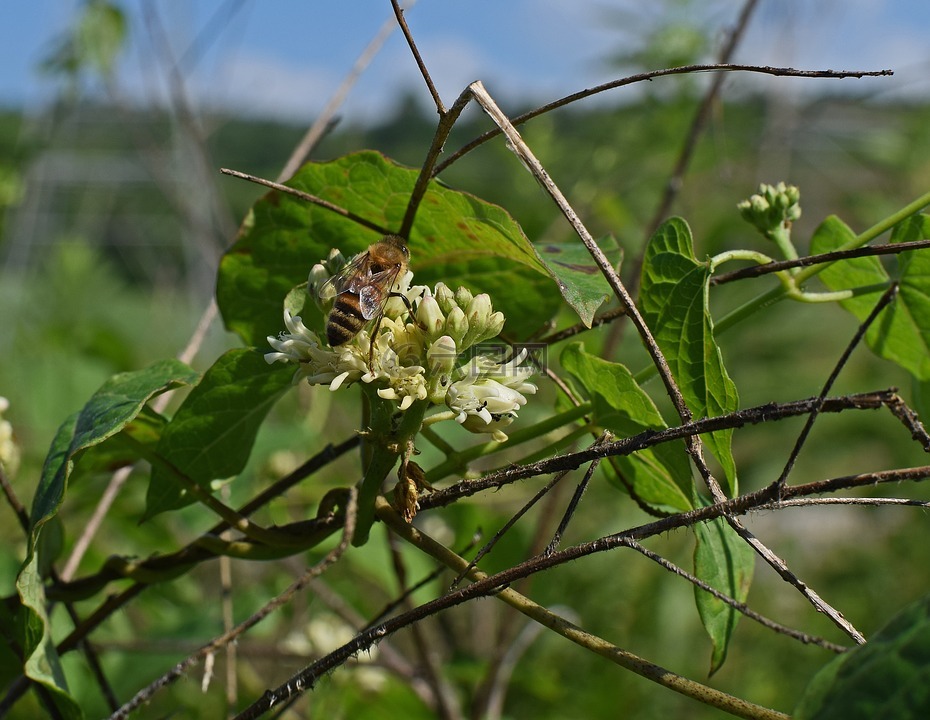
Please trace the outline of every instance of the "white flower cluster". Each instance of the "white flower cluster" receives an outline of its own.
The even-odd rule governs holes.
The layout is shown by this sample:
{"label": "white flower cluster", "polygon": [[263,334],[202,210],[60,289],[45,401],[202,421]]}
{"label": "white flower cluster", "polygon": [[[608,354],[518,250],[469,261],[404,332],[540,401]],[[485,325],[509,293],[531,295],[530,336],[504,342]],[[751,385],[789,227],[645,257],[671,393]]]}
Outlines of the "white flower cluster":
{"label": "white flower cluster", "polygon": [[[526,403],[525,395],[535,393],[537,387],[527,380],[534,374],[533,366],[521,366],[528,354],[525,350],[502,362],[481,354],[470,358],[464,352],[475,345],[498,335],[504,324],[503,313],[494,312],[488,294],[473,295],[463,287],[454,292],[440,282],[432,291],[427,286],[411,286],[412,273],[408,272],[395,285],[392,292],[406,296],[408,303],[392,296],[387,303],[374,339],[370,335],[374,322],[344,345],[332,348],[285,308],[284,317],[286,332],[267,339],[274,351],[264,355],[267,362],[285,361],[300,364],[294,381],[304,378],[311,384],[327,384],[332,391],[356,382],[375,383],[379,397],[395,401],[402,412],[418,401],[447,406],[456,420],[471,432],[491,434],[496,441],[507,439],[502,429],[514,420],[517,410]],[[332,298],[320,299],[317,290],[345,261],[334,251],[326,262],[313,266],[307,287],[325,314],[331,306]]]}
{"label": "white flower cluster", "polygon": [[9,409],[9,401],[4,397],[0,396],[0,463],[9,475],[15,475],[19,465],[20,457],[20,453],[19,448],[14,441],[12,425],[9,421],[3,419],[3,414]]}

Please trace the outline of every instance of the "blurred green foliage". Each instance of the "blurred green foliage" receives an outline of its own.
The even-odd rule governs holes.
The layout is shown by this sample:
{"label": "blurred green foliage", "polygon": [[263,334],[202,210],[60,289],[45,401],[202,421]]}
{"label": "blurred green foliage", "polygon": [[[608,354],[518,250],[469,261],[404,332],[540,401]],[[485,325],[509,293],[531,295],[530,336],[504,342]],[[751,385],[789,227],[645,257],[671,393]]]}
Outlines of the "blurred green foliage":
{"label": "blurred green foliage", "polygon": [[[147,180],[123,185],[76,182],[51,197],[63,231],[36,240],[41,248],[25,266],[9,264],[23,238],[11,210],[3,220],[0,258],[6,258],[0,296],[0,392],[13,403],[9,414],[26,456],[13,487],[29,503],[42,458],[56,427],[111,374],[175,355],[190,335],[210,288],[192,287],[182,242],[184,223],[164,186]],[[822,98],[798,108],[793,128],[773,128],[770,101],[750,97],[718,105],[675,206],[693,228],[698,257],[756,242],[734,207],[763,181],[788,180],[801,188],[804,213],[793,234],[800,248],[823,217],[834,212],[859,232],[930,186],[930,106],[871,104],[852,98]],[[528,123],[524,136],[596,236],[615,235],[629,260],[640,255],[651,219],[694,109],[693,97],[682,95],[608,107],[563,110]],[[800,575],[869,635],[904,605],[927,592],[927,525],[920,510],[883,508],[823,508],[779,512],[746,520]],[[702,680],[709,669],[711,647],[697,619],[691,587],[632,553],[614,552],[555,569],[520,588],[544,605],[570,602],[582,626],[677,672]],[[721,714],[623,672],[544,633],[515,665],[504,708],[511,717],[607,716],[719,718]],[[856,326],[839,308],[782,303],[719,338],[744,406],[814,395]],[[139,688],[221,629],[220,590],[214,565],[150,589],[94,634],[108,675],[117,688]],[[156,113],[117,113],[106,107],[89,107],[41,137],[14,112],[0,115],[0,143],[5,161],[0,201],[15,209],[33,189],[35,162],[65,150],[85,159],[95,152],[137,159],[139,131],[156,147],[171,143],[171,121]],[[715,686],[767,706],[789,709],[828,653],[790,641],[744,620],[735,631],[727,662],[711,681]],[[291,449],[302,446],[308,455],[355,430],[356,407],[343,408],[327,426],[330,396],[324,389],[301,389],[282,400],[260,437],[244,482],[231,489],[233,506],[301,460]],[[793,477],[806,480],[924,462],[896,421],[875,412],[821,419]],[[444,172],[442,181],[506,207],[536,242],[568,240],[571,231],[512,154],[496,139]],[[313,649],[310,629],[323,605],[309,592],[239,643],[241,696],[255,696],[304,664]],[[210,522],[197,506],[138,525],[144,505],[144,484],[131,482],[81,568],[96,569],[111,549],[142,556],[176,547]],[[484,676],[489,656],[524,623],[488,599],[450,611],[425,627],[438,638],[465,637],[441,662],[464,693]],[[408,686],[382,673],[363,681],[364,666],[335,673],[305,700],[321,715],[433,717]],[[216,117],[209,120],[206,135],[211,163],[273,178],[304,129],[293,126]],[[337,126],[314,154],[327,159],[371,147],[414,167],[423,160],[432,130],[430,119],[408,98],[377,127]],[[365,618],[378,611],[396,592],[385,543],[376,542],[352,554],[325,578]],[[801,421],[773,428],[747,428],[735,434],[734,447],[744,491],[777,477]],[[481,500],[449,508],[424,519],[463,547],[478,525],[491,534],[522,503],[530,489],[520,485]],[[758,611],[840,642],[835,631],[766,568],[759,568],[748,601]],[[318,550],[286,563],[234,564],[235,583],[249,590],[237,598],[237,620],[253,611],[320,556]],[[646,517],[607,483],[597,481],[584,500],[584,523],[571,528],[567,543],[618,530]],[[355,481],[357,459],[347,456],[264,512],[261,520],[283,522],[308,516],[327,488]],[[905,374],[860,349],[840,379],[837,392],[909,385]],[[194,682],[178,683],[145,708],[146,718],[178,711],[192,717],[223,703],[219,681],[203,696]],[[106,478],[84,478],[62,514],[66,552],[98,499]],[[0,537],[14,551],[0,555],[0,589],[9,595],[25,542],[7,511]],[[518,525],[487,560],[489,571],[521,560],[533,543],[531,523]],[[106,713],[101,696],[76,655],[66,659],[76,695],[90,717]],[[238,180],[218,179],[233,218],[240,219],[263,191]],[[689,566],[693,537],[682,532],[651,541],[650,548]],[[744,283],[720,288],[711,298],[717,317],[759,289]],[[452,149],[489,128],[484,118],[469,116],[458,125],[446,148]],[[215,329],[195,366],[201,368],[236,340]],[[616,357],[636,369],[648,364],[637,342],[621,343]],[[585,336],[587,351],[597,353],[611,330],[603,327]],[[415,579],[432,569],[418,554],[403,549]],[[557,517],[570,492],[567,482],[543,511]],[[419,592],[424,599],[448,586],[445,576]],[[17,707],[13,717],[35,717],[31,699]],[[900,486],[878,492],[917,496],[918,487]],[[59,637],[69,629],[66,617],[55,614]],[[406,634],[391,641],[406,651],[413,642]],[[555,395],[546,387],[539,409]],[[634,262],[621,268],[629,281]]]}

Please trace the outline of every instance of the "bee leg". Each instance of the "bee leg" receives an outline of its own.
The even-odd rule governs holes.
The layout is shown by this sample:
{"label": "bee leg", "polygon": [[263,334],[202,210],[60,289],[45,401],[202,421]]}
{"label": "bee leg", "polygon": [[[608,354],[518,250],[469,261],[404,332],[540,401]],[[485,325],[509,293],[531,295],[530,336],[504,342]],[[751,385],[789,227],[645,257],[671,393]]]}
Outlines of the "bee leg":
{"label": "bee leg", "polygon": [[411,319],[421,330],[426,330],[426,327],[416,318],[415,311],[409,299],[403,293],[392,292],[388,295],[391,297],[398,297],[404,302]]}
{"label": "bee leg", "polygon": [[370,337],[370,346],[368,362],[369,371],[373,371],[373,353],[377,336],[383,316],[383,314],[379,314],[376,322],[369,337]]}
{"label": "bee leg", "polygon": [[396,297],[401,299],[404,303],[409,313],[412,315],[414,314],[414,310],[410,301],[405,294],[397,292],[389,292],[389,297]]}

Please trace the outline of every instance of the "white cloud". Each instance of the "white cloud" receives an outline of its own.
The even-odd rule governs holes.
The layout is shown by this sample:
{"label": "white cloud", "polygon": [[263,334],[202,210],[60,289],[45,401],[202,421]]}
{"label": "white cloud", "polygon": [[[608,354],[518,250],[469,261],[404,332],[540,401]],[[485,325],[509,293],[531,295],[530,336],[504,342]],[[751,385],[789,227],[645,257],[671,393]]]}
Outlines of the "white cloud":
{"label": "white cloud", "polygon": [[318,67],[298,67],[287,63],[281,59],[239,53],[224,60],[211,75],[196,78],[192,91],[199,103],[209,107],[230,109],[252,116],[274,116],[297,120],[309,121],[323,108],[337,86],[338,80],[330,69]]}

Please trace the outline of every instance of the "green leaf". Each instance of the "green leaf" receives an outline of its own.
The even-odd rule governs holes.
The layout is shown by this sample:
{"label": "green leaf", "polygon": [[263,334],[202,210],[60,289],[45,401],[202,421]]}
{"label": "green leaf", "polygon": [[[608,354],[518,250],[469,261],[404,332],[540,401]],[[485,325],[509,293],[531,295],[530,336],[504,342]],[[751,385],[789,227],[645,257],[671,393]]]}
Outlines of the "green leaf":
{"label": "green leaf", "polygon": [[[136,463],[140,458],[137,442],[153,450],[156,446],[167,420],[148,406],[144,406],[137,416],[124,426],[120,432],[104,441],[86,449],[76,459],[69,480],[69,485],[73,485],[95,475],[112,473],[118,469]],[[136,441],[129,444],[125,439],[128,434]]]}
{"label": "green leaf", "polygon": [[[24,674],[50,691],[57,698],[56,703],[68,718],[81,717],[80,711],[71,699],[58,654],[51,636],[43,583],[39,571],[39,555],[38,548],[39,530],[58,512],[66,487],[68,460],[75,427],[80,413],[75,413],[62,424],[53,440],[33,506],[33,525],[27,557],[17,576],[16,585],[20,606],[12,619],[12,631],[22,652],[22,669]],[[44,502],[38,501],[44,485],[48,488]],[[57,496],[52,486],[60,486]],[[48,480],[49,476],[55,477],[54,483]],[[68,704],[74,704],[73,710],[68,709]]]}
{"label": "green leaf", "polygon": [[795,710],[796,720],[902,720],[930,717],[930,596],[909,606],[896,616],[865,645],[859,646],[830,662],[814,676]]}
{"label": "green leaf", "polygon": [[[736,411],[739,401],[735,384],[726,372],[721,352],[714,338],[713,321],[709,311],[708,284],[710,273],[709,264],[697,262],[693,254],[691,230],[683,219],[673,217],[658,228],[647,246],[642,273],[640,303],[642,314],[667,360],[672,373],[694,417],[712,417]],[[732,430],[720,430],[703,437],[705,442],[722,466],[731,496],[737,493],[736,469],[731,450]]]}
{"label": "green leaf", "polygon": [[[930,380],[930,253],[918,250],[901,253],[897,258],[896,278],[900,284],[898,297],[879,316],[866,333],[866,343],[878,356],[896,363],[921,381]],[[873,292],[863,292],[841,302],[841,306],[861,321],[871,313],[891,278],[876,256],[835,262],[821,273],[822,281],[832,290],[856,289],[874,287]],[[837,218],[831,216],[816,230],[812,242],[812,253],[830,252],[853,239],[855,234]],[[916,214],[899,223],[892,231],[891,242],[907,242],[930,237],[930,216]]]}
{"label": "green leaf", "polygon": [[[544,264],[518,224],[504,209],[432,181],[420,206],[408,241],[416,283],[431,285],[441,280],[454,289],[459,285],[491,295],[494,306],[508,317],[507,331],[515,338],[524,338],[553,316],[561,301],[551,285],[556,279],[569,303],[584,315],[591,300],[586,284],[575,289],[573,276],[559,280],[557,271]],[[216,295],[226,326],[252,345],[259,345],[282,328],[282,301],[292,288],[306,281],[310,268],[337,246],[347,258],[380,239],[378,233],[319,206],[276,191],[258,200],[240,231],[239,238],[221,260]],[[389,230],[399,229],[419,171],[398,165],[376,152],[362,151],[325,163],[307,163],[287,184],[327,200]],[[303,318],[311,328],[314,321]]]}
{"label": "green leaf", "polygon": [[16,619],[25,659],[23,666],[23,674],[49,691],[49,696],[62,717],[69,719],[83,718],[83,714],[77,702],[71,697],[54,641],[51,636],[49,619],[46,612],[47,603],[41,578],[38,571],[38,553],[32,552],[17,577],[16,585],[22,607]]}
{"label": "green leaf", "polygon": [[[225,353],[204,374],[200,382],[188,395],[162,433],[156,449],[156,454],[189,479],[208,489],[211,480],[231,477],[241,472],[247,462],[257,433],[267,413],[280,396],[291,386],[294,368],[285,364],[268,365],[259,351],[252,349],[236,349]],[[173,476],[161,467],[154,466],[147,496],[145,520],[163,511],[184,507],[194,501]]]}
{"label": "green leaf", "polygon": [[143,370],[115,375],[102,385],[81,411],[68,418],[58,430],[46,459],[31,511],[31,529],[27,556],[17,578],[16,585],[22,607],[16,618],[25,660],[24,669],[26,676],[48,688],[55,702],[65,717],[80,717],[80,711],[70,698],[57,655],[50,635],[44,590],[40,573],[38,548],[42,529],[58,512],[64,500],[75,461],[80,454],[112,437],[130,424],[152,397],[173,387],[196,380],[198,374],[179,361],[167,359]]}
{"label": "green leaf", "polygon": [[[751,548],[722,518],[695,525],[694,571],[696,576],[717,590],[740,602],[745,602],[750,588],[756,556]],[[734,608],[696,586],[694,590],[697,608],[702,622],[712,642],[712,652],[710,674],[716,672],[725,661],[729,642],[740,615]]]}
{"label": "green leaf", "polygon": [[[584,324],[590,328],[596,311],[612,294],[610,286],[585,246],[579,242],[537,246],[541,258],[562,286],[562,294],[576,311]],[[612,235],[599,240],[598,245],[605,254],[618,257],[615,266],[619,265],[622,252]]]}
{"label": "green leaf", "polygon": [[152,397],[174,387],[195,382],[199,375],[185,364],[175,360],[163,360],[143,370],[117,374],[107,380],[80,411],[65,422],[59,430],[46,459],[39,485],[33,503],[31,517],[33,537],[45,522],[57,513],[66,493],[69,476],[78,453],[99,444],[123,430],[142,410],[144,406]]}
{"label": "green leaf", "polygon": [[[841,290],[876,285],[887,284],[889,277],[878,257],[870,256],[845,260],[833,263],[820,272],[819,277],[830,290]],[[829,216],[817,227],[811,239],[811,254],[820,254],[832,251],[853,241],[857,235],[841,220],[835,216]],[[841,302],[843,307],[862,319],[870,313],[881,290],[879,288],[871,297],[860,295]]]}
{"label": "green leaf", "polygon": [[[580,382],[593,400],[595,423],[621,437],[628,437],[644,431],[664,429],[666,425],[651,399],[637,384],[625,366],[607,361],[585,352],[583,343],[572,343],[565,348],[560,357],[561,365]],[[621,489],[630,490],[642,501],[657,507],[688,511],[693,507],[689,499],[691,492],[690,467],[682,443],[666,443],[655,447],[639,451],[630,456],[611,458],[624,479],[607,470],[607,477]]]}

